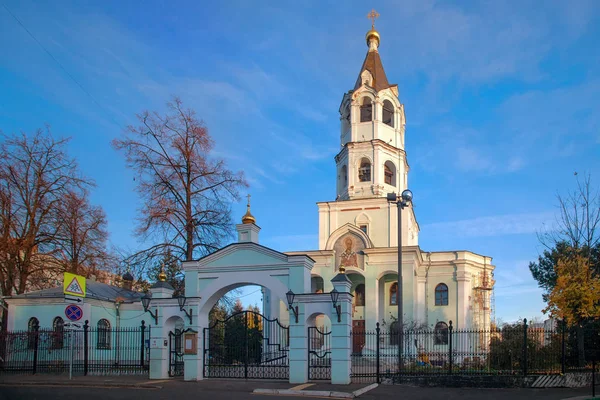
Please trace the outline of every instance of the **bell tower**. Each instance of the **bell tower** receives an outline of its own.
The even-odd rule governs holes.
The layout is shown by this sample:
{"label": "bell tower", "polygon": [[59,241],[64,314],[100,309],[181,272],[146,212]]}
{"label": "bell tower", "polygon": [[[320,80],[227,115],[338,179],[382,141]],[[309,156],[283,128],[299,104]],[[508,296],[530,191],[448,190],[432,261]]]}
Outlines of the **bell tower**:
{"label": "bell tower", "polygon": [[401,193],[407,186],[408,166],[404,149],[405,118],[404,107],[398,99],[398,86],[388,82],[378,50],[380,45],[381,36],[374,26],[374,21],[380,15],[373,10],[367,15],[372,21],[372,26],[366,35],[367,53],[353,89],[344,94],[339,110],[340,116],[340,137],[341,151],[335,156],[337,176],[337,200],[350,200],[362,198],[385,197],[388,192]]}

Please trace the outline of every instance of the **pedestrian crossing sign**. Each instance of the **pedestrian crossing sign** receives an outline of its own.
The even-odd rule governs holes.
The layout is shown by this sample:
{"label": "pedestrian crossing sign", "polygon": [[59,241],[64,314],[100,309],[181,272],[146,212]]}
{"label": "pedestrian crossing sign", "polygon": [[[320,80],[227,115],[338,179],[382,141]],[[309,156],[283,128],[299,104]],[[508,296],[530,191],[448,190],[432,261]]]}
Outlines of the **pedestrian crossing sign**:
{"label": "pedestrian crossing sign", "polygon": [[82,276],[70,273],[64,273],[63,288],[64,295],[68,295],[80,297],[86,297],[86,278]]}

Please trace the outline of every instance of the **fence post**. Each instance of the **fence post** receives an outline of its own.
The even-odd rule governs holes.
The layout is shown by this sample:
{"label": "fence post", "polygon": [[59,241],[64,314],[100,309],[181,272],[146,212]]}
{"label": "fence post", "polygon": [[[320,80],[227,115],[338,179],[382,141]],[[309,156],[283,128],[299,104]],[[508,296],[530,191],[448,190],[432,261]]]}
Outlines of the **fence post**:
{"label": "fence post", "polygon": [[145,328],[146,330],[145,322],[143,319],[141,322],[141,341],[140,346],[141,344],[140,351],[140,367],[144,368],[144,363],[145,343]]}
{"label": "fence post", "polygon": [[89,322],[90,321],[86,320],[83,327],[84,335],[84,341],[83,345],[84,349],[84,376],[88,376],[88,367],[89,359],[88,360],[89,353],[88,355],[89,350],[88,345],[89,341],[88,338],[89,326]]}
{"label": "fence post", "polygon": [[524,333],[523,340],[523,367],[522,365],[523,371],[523,375],[526,376],[527,374],[527,343],[528,339],[527,335],[528,329],[527,320],[525,317],[524,322],[524,326],[523,335]]}
{"label": "fence post", "polygon": [[449,346],[449,355],[448,353],[449,361],[449,368],[448,373],[452,375],[453,359],[452,355],[453,353],[453,327],[451,319],[449,322],[448,334],[449,334],[448,340]]}
{"label": "fence post", "polygon": [[376,382],[380,384],[380,326],[378,321],[376,324]]}
{"label": "fence post", "polygon": [[562,325],[561,339],[562,343],[561,344],[561,372],[564,376],[566,369],[566,343],[565,339],[566,333],[566,322],[563,318],[561,326]]}
{"label": "fence post", "polygon": [[39,324],[36,319],[33,329],[34,333],[34,345],[33,366],[33,374],[35,374],[37,370],[38,349],[39,337]]}

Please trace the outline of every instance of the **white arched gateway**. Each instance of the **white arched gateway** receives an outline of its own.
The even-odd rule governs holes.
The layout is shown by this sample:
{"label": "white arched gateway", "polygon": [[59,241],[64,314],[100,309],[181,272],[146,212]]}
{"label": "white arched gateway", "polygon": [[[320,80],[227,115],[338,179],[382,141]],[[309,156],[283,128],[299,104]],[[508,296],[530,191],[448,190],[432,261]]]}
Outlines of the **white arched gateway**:
{"label": "white arched gateway", "polygon": [[[311,293],[311,272],[315,261],[305,254],[287,255],[260,245],[258,239],[260,229],[249,210],[237,227],[239,240],[199,260],[184,263],[185,279],[185,305],[182,309],[168,284],[159,281],[151,288],[153,305],[157,314],[156,329],[152,329],[150,375],[153,380],[183,373],[185,380],[198,380],[206,378],[272,378],[287,379],[295,384],[307,382],[311,350],[308,346],[309,316],[322,313],[332,320],[330,332],[341,339],[332,342],[328,354],[329,359],[327,377],[336,383],[349,383],[350,375],[349,345],[351,296],[349,292],[350,281],[344,276],[331,284],[339,293],[337,300],[338,308],[333,309],[331,293]],[[263,314],[247,311],[230,317],[224,321],[217,320],[213,326],[209,326],[209,312],[228,291],[248,285],[257,285],[263,288]],[[346,362],[336,373],[330,368],[336,358]],[[185,326],[176,327],[175,322],[185,321]]]}

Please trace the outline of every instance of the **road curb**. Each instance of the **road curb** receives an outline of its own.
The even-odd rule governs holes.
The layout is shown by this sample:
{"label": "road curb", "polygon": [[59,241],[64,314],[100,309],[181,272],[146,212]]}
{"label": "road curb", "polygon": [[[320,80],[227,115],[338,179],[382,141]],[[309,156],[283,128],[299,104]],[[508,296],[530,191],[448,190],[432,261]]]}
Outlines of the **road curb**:
{"label": "road curb", "polygon": [[318,397],[339,398],[346,399],[355,397],[354,393],[341,392],[333,391],[318,391],[302,390],[280,389],[256,389],[252,392],[255,394],[270,395],[284,395],[306,397]]}

